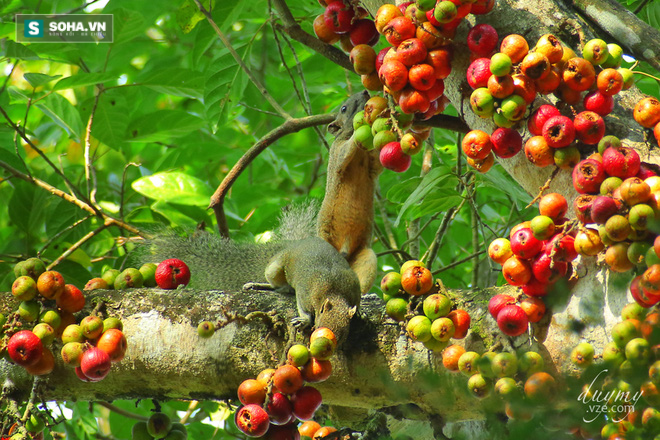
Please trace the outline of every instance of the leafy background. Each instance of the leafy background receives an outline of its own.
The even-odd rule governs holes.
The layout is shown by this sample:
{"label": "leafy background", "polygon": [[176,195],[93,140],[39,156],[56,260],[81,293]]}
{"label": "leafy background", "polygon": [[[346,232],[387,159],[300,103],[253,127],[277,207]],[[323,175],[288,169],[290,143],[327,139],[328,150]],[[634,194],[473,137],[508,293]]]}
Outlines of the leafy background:
{"label": "leafy background", "polygon": [[[54,168],[20,137],[5,119],[0,119],[0,160],[65,191],[73,192],[54,169],[61,170],[78,192],[94,199],[99,209],[145,231],[163,226],[192,228],[202,222],[212,231],[217,229],[212,212],[207,209],[210,196],[236,161],[261,137],[284,121],[269,107],[190,0],[128,1],[92,2],[84,11],[114,14],[115,31],[113,44],[23,44],[15,42],[15,13],[65,13],[79,10],[79,1],[4,0],[0,2],[0,32],[4,79],[0,103],[7,115],[54,164]],[[432,269],[441,271],[442,281],[451,288],[481,287],[502,282],[500,274],[482,252],[493,238],[507,234],[509,227],[533,216],[533,209],[524,209],[531,200],[497,164],[487,175],[474,175],[456,153],[460,138],[453,132],[437,129],[432,134],[433,170],[423,177],[419,155],[405,174],[382,173],[377,206],[377,240],[374,244],[382,274],[400,263],[401,255],[387,251],[391,243],[416,257],[428,250],[449,208],[461,206],[443,235]],[[348,95],[362,88],[358,78],[277,31],[267,0],[216,2],[213,17],[241,57],[280,105],[293,117],[333,112]],[[251,240],[275,227],[277,215],[285,205],[323,196],[327,149],[333,138],[321,131],[309,129],[284,137],[267,149],[235,183],[225,204],[231,234],[235,240]],[[0,185],[0,283],[7,291],[13,280],[12,266],[18,261],[37,255],[50,262],[100,224],[97,218],[29,183],[3,174]],[[100,232],[57,266],[67,280],[81,287],[106,267],[123,268],[132,245],[120,239],[131,235],[113,226]],[[98,438],[102,435],[129,439],[130,422],[101,406],[84,403],[64,403],[61,408],[72,420],[57,426],[72,439]],[[312,33],[312,21],[323,9],[315,0],[290,0],[286,2],[304,29]],[[660,28],[660,3],[637,1],[623,3],[655,28]],[[191,413],[193,419],[224,420],[228,413],[223,405],[204,401]],[[192,438],[237,438],[229,420],[227,433],[208,424],[192,424]],[[88,120],[95,107],[90,139],[93,168],[89,181],[85,177],[84,148]],[[146,415],[154,406],[149,401],[115,403],[126,411]],[[644,93],[659,96],[658,82],[642,77],[637,83]],[[189,402],[167,402],[162,408],[171,415],[189,410]],[[455,264],[480,251],[477,259]]]}

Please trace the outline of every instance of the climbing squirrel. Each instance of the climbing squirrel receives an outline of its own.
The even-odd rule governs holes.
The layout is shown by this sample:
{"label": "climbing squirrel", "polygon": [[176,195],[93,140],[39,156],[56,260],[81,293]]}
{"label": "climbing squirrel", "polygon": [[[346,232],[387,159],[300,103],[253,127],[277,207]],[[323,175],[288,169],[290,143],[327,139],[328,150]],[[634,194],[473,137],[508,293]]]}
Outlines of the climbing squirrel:
{"label": "climbing squirrel", "polygon": [[330,328],[342,343],[346,338],[351,319],[358,310],[362,292],[367,291],[373,282],[376,270],[375,256],[369,246],[373,216],[373,178],[354,175],[368,172],[378,175],[366,150],[360,150],[352,144],[352,122],[354,114],[361,110],[369,97],[368,93],[359,93],[348,98],[343,104],[335,121],[329,125],[329,130],[337,136],[331,147],[328,168],[328,191],[317,216],[314,204],[288,210],[281,218],[276,240],[260,244],[233,241],[202,231],[181,235],[171,232],[162,232],[145,241],[139,252],[141,261],[161,261],[168,258],[180,258],[188,264],[192,271],[191,287],[202,289],[240,290],[247,285],[256,286],[266,284],[280,291],[295,291],[298,315],[292,322],[296,327],[321,326]]}
{"label": "climbing squirrel", "polygon": [[342,106],[335,121],[328,126],[330,132],[337,136],[330,149],[327,170],[327,179],[325,195],[317,220],[318,235],[333,245],[347,260],[359,279],[361,292],[367,293],[375,280],[377,269],[376,255],[371,247],[374,217],[374,208],[373,204],[376,181],[383,169],[379,159],[379,150],[369,151],[358,145],[353,138],[353,116],[362,109],[370,96],[366,91],[351,96]]}

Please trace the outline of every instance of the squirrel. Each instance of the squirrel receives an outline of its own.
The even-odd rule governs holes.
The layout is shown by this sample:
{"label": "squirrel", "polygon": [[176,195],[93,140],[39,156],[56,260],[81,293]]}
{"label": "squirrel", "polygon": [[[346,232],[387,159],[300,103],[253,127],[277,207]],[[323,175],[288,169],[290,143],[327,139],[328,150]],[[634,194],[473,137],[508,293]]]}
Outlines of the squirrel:
{"label": "squirrel", "polygon": [[353,116],[362,109],[369,98],[367,91],[352,96],[344,102],[336,119],[328,127],[329,131],[337,136],[331,147],[328,161],[326,190],[317,221],[318,235],[333,245],[347,260],[358,277],[362,294],[367,293],[375,280],[377,269],[376,255],[371,247],[374,217],[374,208],[373,204],[376,181],[383,169],[379,159],[379,150],[368,151],[353,141]]}
{"label": "squirrel", "polygon": [[[202,231],[182,236],[170,231],[161,232],[143,243],[138,254],[141,261],[161,261],[168,258],[178,258],[187,263],[193,273],[190,286],[202,289],[240,290],[246,287],[262,287],[266,285],[279,291],[295,292],[298,315],[291,323],[297,327],[327,327],[334,332],[340,344],[346,339],[351,318],[358,312],[363,286],[370,287],[376,274],[375,255],[369,246],[373,216],[373,200],[365,200],[373,197],[374,178],[351,175],[373,171],[373,166],[352,158],[364,158],[365,152],[352,145],[353,117],[363,106],[370,96],[366,92],[353,95],[344,102],[336,119],[327,128],[337,136],[331,147],[328,168],[328,191],[318,215],[314,215],[317,206],[313,204],[288,210],[281,218],[276,240],[264,243],[237,242]],[[354,209],[360,215],[353,220],[352,213],[341,212]],[[354,207],[354,199],[365,206]],[[356,222],[356,228],[349,227],[351,220]],[[338,221],[338,227],[331,227],[334,221]]]}

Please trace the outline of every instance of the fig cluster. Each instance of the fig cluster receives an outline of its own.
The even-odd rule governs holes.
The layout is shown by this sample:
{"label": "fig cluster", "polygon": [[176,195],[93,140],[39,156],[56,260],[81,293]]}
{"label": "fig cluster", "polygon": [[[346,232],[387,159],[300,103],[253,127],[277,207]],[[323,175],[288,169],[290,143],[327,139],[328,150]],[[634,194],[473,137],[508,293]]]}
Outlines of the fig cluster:
{"label": "fig cluster", "polygon": [[238,387],[238,397],[242,405],[235,413],[235,422],[239,429],[249,437],[261,437],[265,439],[292,438],[300,438],[300,429],[306,433],[311,433],[316,439],[319,430],[325,429],[325,435],[332,432],[313,423],[298,426],[298,421],[309,422],[322,403],[321,393],[308,383],[323,382],[333,373],[330,358],[336,349],[337,339],[333,332],[327,328],[321,326],[312,333],[309,346],[298,344],[294,345],[287,351],[287,362],[276,369],[265,369],[254,379],[246,379]]}
{"label": "fig cluster", "polygon": [[146,263],[138,269],[130,267],[121,271],[113,268],[108,268],[104,270],[101,277],[93,278],[86,283],[85,290],[108,289],[122,290],[127,288],[158,287],[162,289],[175,289],[181,286],[185,286],[189,283],[191,275],[189,268],[185,262],[179,259],[173,258],[157,263]]}
{"label": "fig cluster", "polygon": [[404,263],[399,272],[388,272],[381,281],[381,287],[386,305],[386,315],[399,322],[405,322],[407,335],[414,341],[421,342],[426,348],[435,352],[440,352],[448,347],[451,339],[463,339],[467,334],[470,324],[470,315],[464,310],[454,308],[451,300],[439,292],[439,286],[434,284],[431,272],[427,269],[422,261],[416,260],[411,260]]}
{"label": "fig cluster", "polygon": [[[76,373],[83,381],[97,381],[103,379],[108,373],[112,362],[117,362],[124,358],[127,345],[120,320],[112,317],[103,320],[97,316],[87,316],[79,322],[74,313],[80,312],[85,307],[85,297],[82,291],[72,284],[67,284],[60,273],[52,270],[48,271],[42,261],[37,258],[31,258],[17,264],[14,271],[17,278],[12,285],[12,295],[20,302],[15,313],[11,315],[9,321],[2,316],[6,344],[3,348],[12,362],[25,368],[28,373],[37,376],[49,374],[55,367],[54,349],[59,350],[64,363],[76,368]],[[26,326],[32,326],[31,330],[25,329]]]}
{"label": "fig cluster", "polygon": [[152,440],[156,439],[171,440],[185,440],[189,437],[185,425],[179,422],[172,422],[171,418],[166,414],[161,412],[154,412],[147,421],[138,421],[132,428],[132,440]]}
{"label": "fig cluster", "polygon": [[570,356],[573,364],[579,369],[582,386],[579,390],[584,401],[593,398],[596,391],[605,395],[600,399],[607,408],[607,419],[599,419],[602,438],[609,439],[616,435],[637,438],[653,438],[660,433],[660,350],[660,313],[656,310],[650,311],[637,303],[630,303],[623,308],[621,314],[622,320],[613,326],[610,332],[611,340],[604,348],[600,356],[596,356],[594,347],[588,342],[581,342],[571,350]]}

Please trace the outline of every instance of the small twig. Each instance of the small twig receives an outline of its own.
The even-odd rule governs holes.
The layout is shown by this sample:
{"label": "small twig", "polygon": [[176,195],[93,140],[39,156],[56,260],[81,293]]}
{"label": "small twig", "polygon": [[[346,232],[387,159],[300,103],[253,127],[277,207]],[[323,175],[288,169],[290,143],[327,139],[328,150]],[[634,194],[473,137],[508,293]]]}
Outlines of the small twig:
{"label": "small twig", "polygon": [[123,219],[124,215],[124,204],[125,190],[126,176],[128,168],[132,166],[137,167],[141,165],[133,162],[129,162],[131,163],[126,164],[123,171],[121,184],[120,193],[119,217]]}
{"label": "small twig", "polygon": [[86,234],[80,239],[72,245],[47,267],[48,271],[49,270],[56,266],[78,249],[81,246],[92,238],[100,233],[108,227],[111,224],[108,222],[98,227],[93,231]]}
{"label": "small twig", "polygon": [[94,401],[93,403],[106,408],[115,413],[124,417],[140,421],[146,421],[150,418],[126,410],[118,407],[114,405],[107,402],[99,401]]}
{"label": "small twig", "polygon": [[48,239],[48,240],[37,254],[39,256],[57,239],[66,233],[74,229],[86,221],[94,217],[94,216],[90,214],[68,226],[62,230],[58,232]]}
{"label": "small twig", "polygon": [[262,84],[258,80],[251,71],[240,56],[235,50],[228,39],[220,29],[213,19],[211,14],[202,4],[199,0],[194,0],[199,9],[213,28],[220,39],[237,63],[266,100],[275,110],[287,120],[291,118],[291,117],[270,94]]}
{"label": "small twig", "polygon": [[433,275],[436,275],[446,270],[450,269],[468,261],[486,252],[486,248],[476,252],[462,259],[452,263],[437,270],[433,272]]}
{"label": "small twig", "polygon": [[85,177],[87,189],[87,193],[90,194],[92,189],[90,186],[90,170],[92,166],[90,153],[91,149],[91,132],[93,121],[94,116],[103,90],[101,88],[96,95],[94,101],[90,115],[87,124],[85,132],[84,147],[84,161]]}
{"label": "small twig", "polygon": [[557,175],[561,169],[557,166],[553,171],[550,176],[546,181],[541,187],[538,194],[525,208],[525,209],[529,208],[535,204],[543,195],[543,192],[549,188],[552,181]]}
{"label": "small twig", "polygon": [[183,417],[182,416],[179,423],[186,424],[192,414],[197,408],[199,404],[199,400],[195,400],[191,401]]}
{"label": "small twig", "polygon": [[12,75],[18,64],[18,59],[16,59],[12,65],[12,67],[9,73],[6,77],[1,88],[0,89],[0,95],[4,92]]}
{"label": "small twig", "polygon": [[467,198],[464,198],[458,206],[450,208],[445,214],[432,242],[427,251],[421,258],[422,260],[426,262],[428,268],[432,267],[432,265],[435,259],[441,243],[450,223],[466,202]]}

